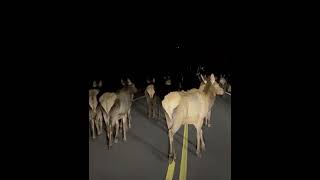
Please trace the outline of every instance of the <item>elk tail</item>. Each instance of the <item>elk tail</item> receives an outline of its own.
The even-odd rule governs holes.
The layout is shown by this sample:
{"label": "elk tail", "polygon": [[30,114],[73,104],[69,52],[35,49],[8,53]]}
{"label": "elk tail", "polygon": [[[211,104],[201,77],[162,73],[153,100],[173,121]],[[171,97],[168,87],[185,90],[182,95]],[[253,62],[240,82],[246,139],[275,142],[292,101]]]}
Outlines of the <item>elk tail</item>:
{"label": "elk tail", "polygon": [[170,118],[171,120],[172,118],[173,110],[180,104],[181,96],[178,92],[170,92],[169,94],[165,96],[163,102],[162,100],[162,105],[164,109]]}

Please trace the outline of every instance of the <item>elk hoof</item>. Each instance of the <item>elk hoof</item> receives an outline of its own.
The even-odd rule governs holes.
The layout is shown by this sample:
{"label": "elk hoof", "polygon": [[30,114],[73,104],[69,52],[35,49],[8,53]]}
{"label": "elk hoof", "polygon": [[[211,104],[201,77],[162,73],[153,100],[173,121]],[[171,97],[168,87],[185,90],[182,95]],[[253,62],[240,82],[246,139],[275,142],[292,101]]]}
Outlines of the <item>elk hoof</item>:
{"label": "elk hoof", "polygon": [[115,138],[114,143],[118,143],[118,139],[116,139]]}
{"label": "elk hoof", "polygon": [[173,158],[171,157],[169,157],[169,163],[170,165],[173,161]]}
{"label": "elk hoof", "polygon": [[201,146],[202,151],[205,152],[206,150],[205,145]]}
{"label": "elk hoof", "polygon": [[169,161],[170,165],[175,158],[174,154],[169,154]]}
{"label": "elk hoof", "polygon": [[96,139],[95,135],[94,137],[93,135],[92,139]]}
{"label": "elk hoof", "polygon": [[208,124],[208,127],[211,127],[211,124]]}
{"label": "elk hoof", "polygon": [[201,154],[200,151],[198,152],[196,152],[198,158],[201,158]]}
{"label": "elk hoof", "polygon": [[129,128],[131,128],[131,124],[129,124]]}

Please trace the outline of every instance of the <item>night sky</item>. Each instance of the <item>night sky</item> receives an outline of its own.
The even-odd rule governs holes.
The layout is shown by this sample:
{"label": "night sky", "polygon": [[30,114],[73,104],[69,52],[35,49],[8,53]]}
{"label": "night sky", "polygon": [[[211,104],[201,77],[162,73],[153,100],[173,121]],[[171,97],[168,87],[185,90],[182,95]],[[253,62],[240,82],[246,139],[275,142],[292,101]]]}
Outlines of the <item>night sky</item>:
{"label": "night sky", "polygon": [[188,72],[188,70],[196,71],[197,67],[200,65],[204,66],[206,73],[225,74],[231,74],[231,61],[230,46],[227,41],[220,37],[200,37],[187,38],[179,36],[174,39],[167,37],[160,37],[152,36],[152,38],[139,38],[139,36],[131,36],[128,38],[120,38],[116,40],[113,39],[96,48],[95,51],[98,55],[93,54],[92,59],[87,62],[92,64],[89,73],[89,80],[97,79],[101,79],[113,84],[120,84],[120,78],[130,77],[134,80],[144,82],[147,76],[156,76],[163,77],[165,74],[174,76],[178,73],[184,72]]}

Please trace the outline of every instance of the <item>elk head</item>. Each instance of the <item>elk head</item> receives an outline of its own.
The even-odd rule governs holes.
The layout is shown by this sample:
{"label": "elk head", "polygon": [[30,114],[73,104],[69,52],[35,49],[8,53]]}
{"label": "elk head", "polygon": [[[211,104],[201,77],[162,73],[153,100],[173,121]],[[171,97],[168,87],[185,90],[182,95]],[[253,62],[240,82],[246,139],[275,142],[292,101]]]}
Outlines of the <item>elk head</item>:
{"label": "elk head", "polygon": [[102,86],[102,81],[100,79],[98,86],[100,89]]}
{"label": "elk head", "polygon": [[93,81],[93,86],[94,88],[98,86],[97,85],[96,81]]}
{"label": "elk head", "polygon": [[221,75],[220,78],[219,82],[222,86],[223,85],[226,83],[226,79],[224,78],[225,77]]}
{"label": "elk head", "polygon": [[123,80],[122,78],[121,81],[122,86],[125,86],[126,85],[124,81]]}
{"label": "elk head", "polygon": [[133,84],[129,78],[128,77],[127,82],[129,90],[133,93],[136,93],[138,91],[137,88],[136,89],[134,82]]}
{"label": "elk head", "polygon": [[147,84],[155,83],[155,78],[153,78],[151,82],[148,78],[147,80]]}
{"label": "elk head", "polygon": [[[206,86],[205,88],[204,86],[205,91],[204,89],[205,92],[213,93],[219,95],[223,95],[224,93],[224,91],[216,81],[214,74],[211,74],[208,78],[204,78],[201,74],[201,77]],[[211,84],[208,84],[209,83]]]}

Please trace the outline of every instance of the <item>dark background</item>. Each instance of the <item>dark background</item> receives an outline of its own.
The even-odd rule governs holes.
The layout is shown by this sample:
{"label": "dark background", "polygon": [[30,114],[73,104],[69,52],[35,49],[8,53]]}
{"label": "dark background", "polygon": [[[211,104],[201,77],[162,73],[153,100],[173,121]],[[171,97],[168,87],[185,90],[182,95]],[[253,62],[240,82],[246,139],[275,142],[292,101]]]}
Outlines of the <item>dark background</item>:
{"label": "dark background", "polygon": [[[312,122],[317,122],[310,112],[317,112],[313,93],[307,94],[306,88],[318,81],[303,82],[315,76],[318,71],[306,67],[304,61],[308,59],[305,55],[297,60],[295,57],[302,49],[294,47],[301,32],[291,33],[298,27],[295,18],[293,27],[282,29],[289,16],[278,21],[277,27],[257,18],[254,22],[262,23],[258,25],[252,22],[222,29],[212,21],[205,23],[215,27],[209,28],[190,23],[185,27],[176,28],[170,24],[161,28],[151,28],[147,26],[131,25],[111,30],[115,26],[101,21],[104,29],[100,30],[91,24],[81,21],[75,28],[72,20],[64,20],[63,28],[60,22],[55,26],[47,19],[31,23],[34,18],[27,19],[27,23],[14,27],[7,47],[14,47],[6,61],[13,69],[3,66],[3,89],[7,92],[2,93],[6,108],[3,114],[2,139],[5,144],[2,149],[7,152],[2,153],[8,160],[4,158],[5,170],[11,178],[21,179],[29,176],[34,179],[62,178],[75,179],[88,179],[88,141],[87,100],[88,80],[102,77],[103,75],[113,76],[117,79],[116,73],[130,72],[135,73],[129,69],[140,69],[141,78],[146,66],[143,60],[154,59],[153,65],[157,67],[155,71],[177,67],[188,59],[196,63],[204,61],[213,68],[227,64],[232,64],[233,99],[232,104],[232,178],[238,177],[242,179],[267,179],[295,177],[299,175],[305,179],[312,169],[308,169],[312,163],[304,161],[314,159],[314,157],[308,157],[317,141],[312,139],[317,131],[312,129]],[[186,52],[181,55],[177,54],[176,44],[182,43]],[[217,57],[232,57],[221,63],[207,54]],[[303,70],[312,71],[312,76],[306,76]],[[242,28],[251,23],[247,30]],[[301,102],[306,99],[313,102]],[[13,171],[6,171],[7,167]],[[125,22],[117,20],[120,24]],[[40,24],[47,21],[46,25]]]}
{"label": "dark background", "polygon": [[[106,88],[114,90],[120,87],[120,78],[124,78],[128,77],[140,88],[144,88],[147,77],[156,77],[156,82],[163,80],[163,76],[168,75],[174,78],[181,73],[185,74],[185,82],[195,78],[195,73],[199,65],[203,66],[205,70],[203,73],[213,73],[217,76],[224,74],[231,77],[232,47],[232,45],[223,34],[211,35],[210,36],[200,35],[196,37],[179,33],[164,36],[160,34],[155,36],[148,38],[148,34],[141,34],[141,32],[133,36],[125,35],[123,37],[106,39],[106,42],[97,44],[90,48],[89,58],[85,60],[88,73],[87,77],[90,83],[94,80],[103,80]],[[186,88],[198,87],[199,82],[193,82]]]}

